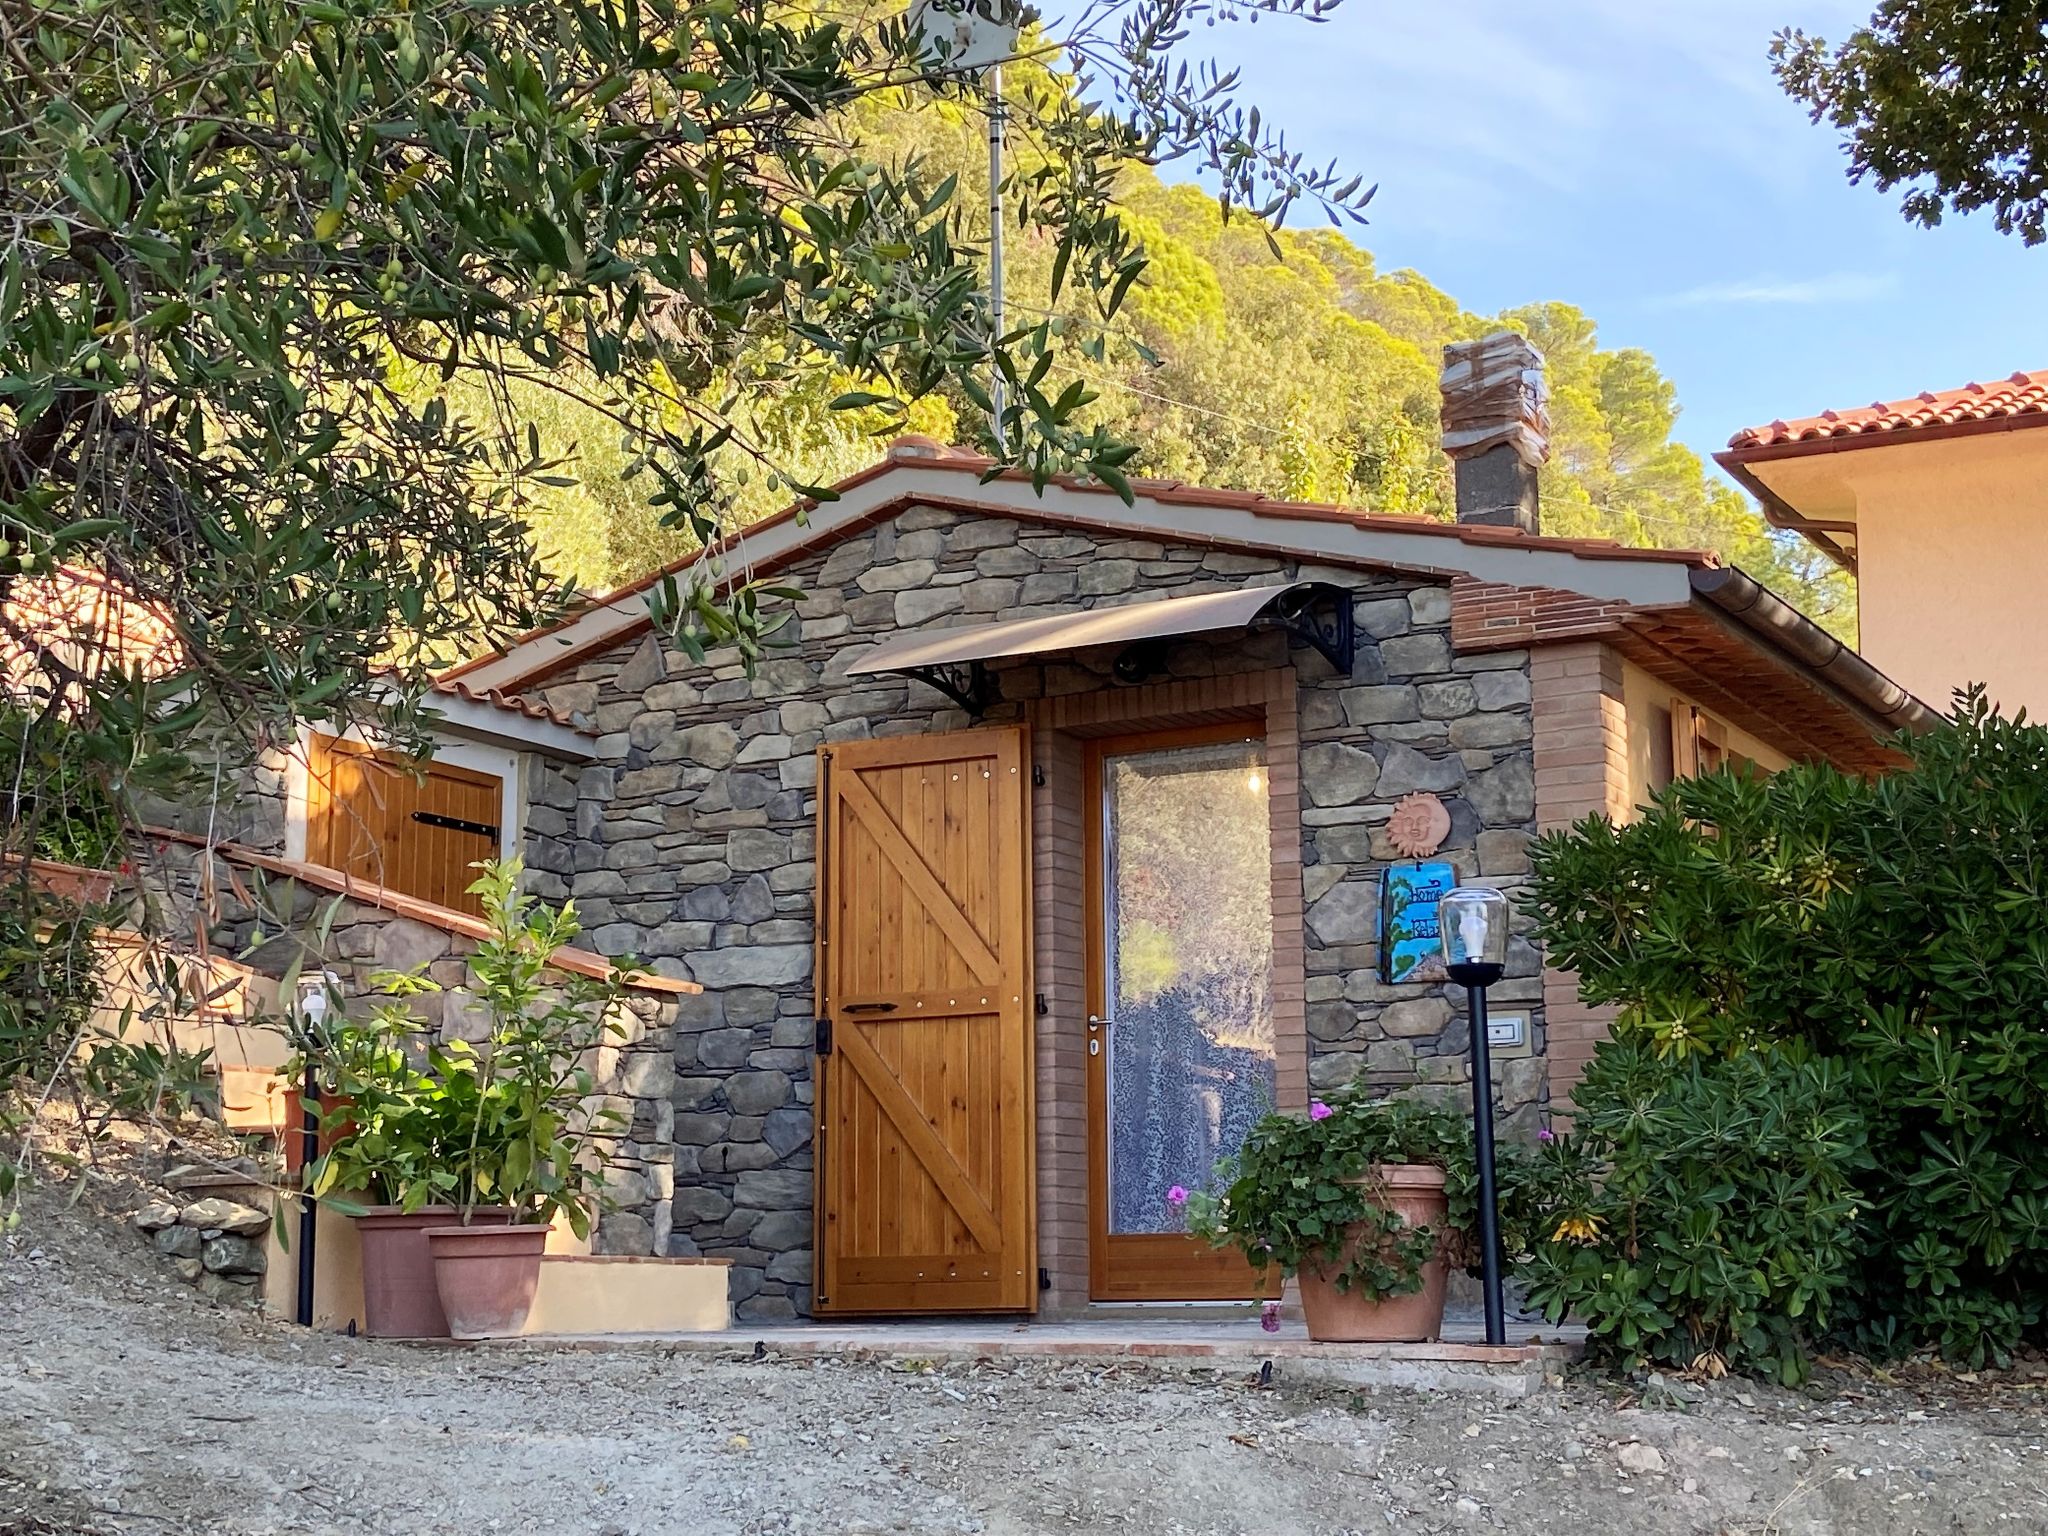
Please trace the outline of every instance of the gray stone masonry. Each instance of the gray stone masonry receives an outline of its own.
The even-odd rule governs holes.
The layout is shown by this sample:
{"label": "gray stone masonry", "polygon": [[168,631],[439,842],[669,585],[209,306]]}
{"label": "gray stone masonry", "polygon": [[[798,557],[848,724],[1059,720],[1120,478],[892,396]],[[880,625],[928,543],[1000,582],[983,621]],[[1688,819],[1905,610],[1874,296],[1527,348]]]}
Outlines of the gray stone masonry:
{"label": "gray stone masonry", "polygon": [[[278,977],[295,960],[308,975],[323,967],[337,974],[348,1013],[366,1016],[378,1001],[377,972],[420,970],[442,989],[409,999],[410,1010],[443,1038],[487,1039],[471,993],[467,957],[476,950],[475,939],[350,898],[272,881],[244,868],[235,880],[267,909],[259,914],[234,895],[225,874],[216,878],[216,904],[205,925],[214,952],[241,957],[260,973]],[[668,1249],[674,1181],[672,1142],[675,1014],[692,998],[636,989],[626,992],[607,1042],[586,1054],[594,1090],[586,1107],[614,1111],[618,1128],[601,1137],[606,1202],[593,1237],[593,1251],[606,1254],[659,1255]],[[199,850],[167,843],[157,895],[187,913],[177,931],[194,932],[193,896]],[[252,949],[258,929],[273,936]],[[291,911],[276,910],[290,891]],[[325,942],[314,942],[325,919]]]}
{"label": "gray stone masonry", "polygon": [[[1394,802],[1415,789],[1441,793],[1453,818],[1446,854],[1467,878],[1513,888],[1525,876],[1534,815],[1526,654],[1454,657],[1446,584],[918,507],[797,562],[777,579],[806,592],[776,650],[750,674],[729,654],[695,665],[641,633],[539,685],[546,702],[599,732],[596,761],[577,772],[534,769],[526,854],[543,893],[574,896],[592,948],[704,984],[704,996],[683,999],[675,1037],[673,1230],[666,1251],[730,1258],[733,1302],[741,1319],[781,1319],[808,1312],[812,1266],[813,930],[817,749],[823,742],[965,728],[968,718],[932,688],[900,678],[848,676],[848,667],[877,643],[907,630],[994,621],[1307,576],[1354,589],[1359,646],[1352,676],[1338,678],[1314,651],[1291,651],[1300,678],[1308,1007],[1312,1084],[1427,1085],[1447,1093],[1466,1076],[1464,1005],[1439,986],[1381,986],[1372,932],[1379,874],[1394,856],[1383,831]],[[1003,699],[990,720],[1015,720],[1030,698],[1111,686],[1108,653],[1087,653],[1000,672]],[[1282,635],[1209,639],[1173,647],[1167,670],[1177,678],[1281,664],[1290,654]],[[1497,996],[1542,1020],[1537,953],[1522,942]],[[1540,1058],[1503,1072],[1503,1101],[1512,1121],[1532,1117],[1544,1094]]]}

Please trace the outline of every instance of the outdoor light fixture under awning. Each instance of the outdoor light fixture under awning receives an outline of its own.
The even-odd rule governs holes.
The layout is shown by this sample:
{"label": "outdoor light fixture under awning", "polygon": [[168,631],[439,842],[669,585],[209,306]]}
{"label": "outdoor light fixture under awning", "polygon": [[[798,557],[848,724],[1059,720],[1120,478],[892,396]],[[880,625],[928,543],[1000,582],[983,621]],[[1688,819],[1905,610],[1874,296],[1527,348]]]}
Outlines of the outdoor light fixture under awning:
{"label": "outdoor light fixture under awning", "polygon": [[999,696],[987,663],[1107,646],[1122,646],[1117,675],[1131,682],[1145,675],[1144,657],[1135,648],[1200,634],[1278,629],[1321,653],[1342,676],[1351,672],[1354,646],[1351,592],[1330,582],[1297,582],[1154,600],[1113,607],[910,634],[886,642],[847,668],[848,675],[905,675],[928,683],[979,717]]}

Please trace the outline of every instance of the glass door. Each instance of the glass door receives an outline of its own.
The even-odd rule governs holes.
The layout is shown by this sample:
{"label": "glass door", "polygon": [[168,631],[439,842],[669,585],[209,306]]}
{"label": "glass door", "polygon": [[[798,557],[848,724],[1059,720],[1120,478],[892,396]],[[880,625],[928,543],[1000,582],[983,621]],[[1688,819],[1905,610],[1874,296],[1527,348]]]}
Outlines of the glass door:
{"label": "glass door", "polygon": [[1235,1254],[1218,1253],[1185,1234],[1184,1194],[1213,1187],[1216,1161],[1236,1151],[1250,1126],[1273,1105],[1271,857],[1264,741],[1254,726],[1234,725],[1100,742],[1090,754],[1088,853],[1091,1012],[1088,1027],[1092,1290],[1097,1300],[1247,1299],[1262,1294],[1257,1275]]}

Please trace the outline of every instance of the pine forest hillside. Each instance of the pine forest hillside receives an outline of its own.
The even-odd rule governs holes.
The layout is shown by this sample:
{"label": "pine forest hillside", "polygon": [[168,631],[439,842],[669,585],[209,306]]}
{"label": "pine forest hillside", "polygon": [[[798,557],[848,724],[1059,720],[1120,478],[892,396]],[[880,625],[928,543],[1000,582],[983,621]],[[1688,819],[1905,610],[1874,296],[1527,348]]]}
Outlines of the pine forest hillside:
{"label": "pine forest hillside", "polygon": [[[1123,217],[1144,242],[1151,264],[1086,366],[1094,414],[1141,447],[1133,473],[1439,519],[1450,516],[1449,467],[1439,451],[1436,378],[1443,344],[1506,326],[1524,332],[1548,359],[1554,451],[1542,485],[1544,531],[1649,546],[1708,549],[1757,576],[1838,634],[1853,633],[1853,591],[1848,577],[1790,535],[1774,533],[1739,494],[1710,475],[1696,453],[1672,439],[1677,392],[1644,350],[1602,348],[1594,319],[1566,302],[1535,302],[1493,316],[1470,313],[1416,271],[1380,272],[1371,254],[1334,229],[1268,231],[1242,213],[1228,217],[1205,190],[1138,172],[1119,191]],[[688,547],[639,497],[627,454],[598,421],[549,396],[521,400],[550,452],[575,461],[574,484],[541,491],[534,523],[554,563],[593,588],[627,580]],[[953,441],[957,416],[943,397],[918,402],[907,419],[852,420],[826,403],[862,380],[822,379],[803,391],[759,394],[742,366],[706,386],[723,399],[744,399],[758,442],[811,477],[835,478],[871,463],[891,436],[912,429]],[[912,156],[959,175],[961,219],[985,237],[985,119],[977,112],[928,103],[917,110],[869,110],[861,134],[875,162],[898,163]],[[1051,298],[1051,254],[1012,233],[1006,259],[1011,325],[1047,323],[1091,334],[1090,321]],[[785,499],[758,474],[741,493],[746,513],[765,516]],[[1061,89],[1050,75],[1013,68],[1011,89]],[[1034,146],[1019,144],[1014,155],[1026,164]]]}

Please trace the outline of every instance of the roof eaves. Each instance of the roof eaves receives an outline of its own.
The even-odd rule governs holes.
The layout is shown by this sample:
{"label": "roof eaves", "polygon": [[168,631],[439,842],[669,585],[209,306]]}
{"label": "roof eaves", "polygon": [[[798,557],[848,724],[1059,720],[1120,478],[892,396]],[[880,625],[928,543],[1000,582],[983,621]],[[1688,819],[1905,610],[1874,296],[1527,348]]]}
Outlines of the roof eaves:
{"label": "roof eaves", "polygon": [[[479,942],[490,937],[491,926],[482,919],[325,866],[263,853],[237,843],[212,841],[202,836],[169,827],[145,826],[139,829],[143,836],[215,854],[230,863],[291,879]],[[572,947],[555,950],[548,963],[556,969],[601,980],[614,976],[631,989],[675,995],[696,995],[704,990],[696,982],[640,969],[624,970],[597,952]]]}
{"label": "roof eaves", "polygon": [[1695,574],[1691,584],[1696,595],[1766,648],[1782,656],[1857,711],[1880,733],[1907,730],[1923,733],[1939,722],[1940,714],[1869,663],[1862,656],[1739,568],[1728,567]]}
{"label": "roof eaves", "polygon": [[1716,462],[1759,502],[1769,525],[1799,534],[1852,575],[1857,573],[1856,552],[1811,522],[1766,483],[1749,465],[1762,457],[1785,457],[1789,455],[1758,452],[1750,456],[1728,451],[1714,455]]}
{"label": "roof eaves", "polygon": [[[804,500],[744,529],[720,547],[698,552],[593,600],[565,619],[443,672],[442,681],[452,683],[488,670],[492,685],[521,688],[620,642],[646,624],[644,594],[664,579],[682,574],[708,556],[737,559],[744,567],[732,580],[775,568],[828,540],[841,538],[912,503],[973,509],[979,503],[905,485],[898,494],[877,496],[854,518],[824,526],[765,557],[757,546],[814,512],[843,506],[885,474],[933,471],[972,475],[979,482],[1013,488],[1031,482],[1028,473],[1011,468],[991,476],[994,461],[979,455],[930,448],[909,453],[898,448],[887,458],[838,484],[833,502]],[[1561,555],[1599,563],[1648,564],[1710,570],[1718,564],[1709,552],[1636,549],[1608,541],[1531,536],[1512,529],[1433,522],[1423,518],[1366,513],[1327,504],[1279,501],[1250,492],[1193,487],[1175,480],[1131,481],[1134,502],[1249,515],[1256,523],[1274,526],[1275,536],[1262,539],[1184,531],[1187,541],[1287,553],[1318,561],[1331,560],[1330,552],[1276,534],[1286,524],[1336,526],[1480,551]],[[991,496],[991,511],[1054,523],[1080,521],[1046,506],[1002,505],[1000,496]],[[1117,492],[1097,482],[1061,474],[1047,483],[1063,493],[1115,499]],[[1378,560],[1381,565],[1446,576],[1460,572],[1460,559]],[[554,638],[562,643],[522,667],[501,665],[519,652]]]}

